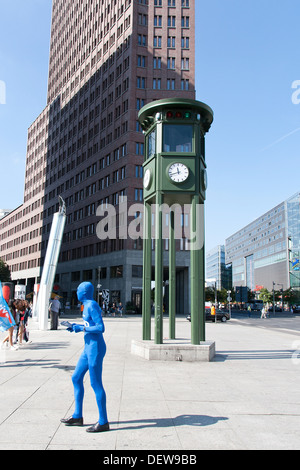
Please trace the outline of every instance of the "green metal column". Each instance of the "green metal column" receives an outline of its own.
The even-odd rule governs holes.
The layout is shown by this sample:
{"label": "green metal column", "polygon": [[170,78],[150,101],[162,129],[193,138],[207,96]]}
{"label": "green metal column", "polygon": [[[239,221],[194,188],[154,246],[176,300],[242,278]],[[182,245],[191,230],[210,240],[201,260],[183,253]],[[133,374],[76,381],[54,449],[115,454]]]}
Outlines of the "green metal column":
{"label": "green metal column", "polygon": [[[201,326],[200,317],[201,302],[200,285],[200,251],[198,245],[195,240],[191,242],[190,263],[190,272],[191,294],[191,343],[195,345],[200,344],[200,330]],[[197,204],[199,204],[199,196],[195,195],[192,199],[191,220],[191,228],[192,234],[197,235]]]}
{"label": "green metal column", "polygon": [[172,210],[169,215],[170,218],[169,223],[169,338],[174,340],[176,336],[175,331],[176,307],[176,260],[175,243],[174,222],[175,216]]}
{"label": "green metal column", "polygon": [[163,196],[161,191],[157,191],[156,197],[155,220],[155,339],[155,344],[163,344],[163,249],[162,226],[162,212],[161,208],[163,200]]}
{"label": "green metal column", "polygon": [[199,279],[200,283],[199,290],[200,288],[200,341],[206,341],[205,317],[205,227],[204,206],[203,202],[200,213],[201,220],[200,221],[200,229],[202,232],[202,238],[203,242],[200,251],[199,259],[200,265],[200,275]]}
{"label": "green metal column", "polygon": [[151,340],[151,276],[152,264],[151,241],[151,205],[145,201],[144,206],[144,220],[143,261],[143,304],[142,308],[143,324],[143,340]]}

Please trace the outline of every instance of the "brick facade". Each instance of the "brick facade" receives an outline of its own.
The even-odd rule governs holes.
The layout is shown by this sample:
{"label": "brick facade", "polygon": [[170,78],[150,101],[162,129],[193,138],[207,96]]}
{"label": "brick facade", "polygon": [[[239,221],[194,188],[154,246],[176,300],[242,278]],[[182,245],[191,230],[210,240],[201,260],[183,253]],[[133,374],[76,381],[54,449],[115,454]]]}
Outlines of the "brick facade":
{"label": "brick facade", "polygon": [[[91,278],[96,286],[100,266],[102,288],[118,291],[122,302],[131,300],[131,289],[141,286],[141,279],[131,277],[139,269],[131,268],[142,264],[142,240],[123,239],[99,240],[95,231],[100,219],[96,214],[97,208],[109,204],[115,205],[117,213],[120,202],[126,197],[129,205],[142,201],[143,134],[137,123],[137,115],[140,108],[153,100],[168,97],[195,98],[195,0],[74,0],[53,0],[51,31],[47,106],[29,128],[28,136],[23,204],[0,221],[0,255],[10,267],[13,281],[25,282],[29,291],[38,280],[46,250],[53,215],[58,209],[58,194],[66,201],[67,219],[56,279],[66,299],[70,299],[79,279]],[[122,278],[111,277],[110,267],[123,266]],[[181,261],[185,265],[183,252]]]}

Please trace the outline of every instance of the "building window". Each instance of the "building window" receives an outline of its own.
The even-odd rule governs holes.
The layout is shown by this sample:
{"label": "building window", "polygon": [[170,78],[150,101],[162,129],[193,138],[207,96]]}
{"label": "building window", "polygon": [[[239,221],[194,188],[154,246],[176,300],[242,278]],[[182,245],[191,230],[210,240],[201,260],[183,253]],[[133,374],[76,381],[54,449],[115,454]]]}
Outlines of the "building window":
{"label": "building window", "polygon": [[140,14],[138,16],[138,22],[140,25],[147,26],[148,20],[147,15],[141,14]]}
{"label": "building window", "polygon": [[169,57],[167,60],[167,68],[170,69],[175,69],[175,58],[173,57]]}
{"label": "building window", "polygon": [[176,17],[174,16],[168,16],[168,27],[175,27],[176,25]]}
{"label": "building window", "polygon": [[138,37],[138,45],[141,46],[147,46],[147,36],[139,34]]}
{"label": "building window", "polygon": [[154,40],[153,45],[155,48],[161,48],[162,46],[162,37],[160,36],[154,36]]}
{"label": "building window", "polygon": [[154,78],[153,81],[153,87],[154,91],[156,89],[160,90],[161,88],[161,80],[159,77],[158,79]]}
{"label": "building window", "polygon": [[137,65],[140,67],[146,67],[146,57],[144,56],[138,55],[138,61]]}
{"label": "building window", "polygon": [[176,40],[177,39],[173,36],[168,36],[167,43],[167,47],[170,48],[175,48]]}
{"label": "building window", "polygon": [[138,179],[138,177],[142,178],[143,176],[143,167],[140,165],[136,165],[135,168],[135,175]]}
{"label": "building window", "polygon": [[190,43],[189,37],[182,37],[181,40],[181,48],[185,49],[189,49]]}
{"label": "building window", "polygon": [[137,99],[137,110],[140,110],[145,104],[145,100],[141,98],[142,99],[138,98]]}
{"label": "building window", "polygon": [[154,26],[157,27],[161,27],[162,25],[162,16],[160,15],[155,15],[154,18]]}
{"label": "building window", "polygon": [[181,69],[184,70],[189,70],[189,58],[182,58],[181,61]]}
{"label": "building window", "polygon": [[80,271],[75,271],[77,272],[72,272],[71,275],[71,281],[74,282],[80,281]]}
{"label": "building window", "polygon": [[161,58],[162,57],[153,57],[153,68],[156,69],[161,69],[161,63],[162,65]]}
{"label": "building window", "polygon": [[188,91],[189,89],[189,81],[188,79],[184,80],[185,79],[181,80],[181,90],[185,90]]}
{"label": "building window", "polygon": [[144,155],[144,143],[136,142],[136,155]]}
{"label": "building window", "polygon": [[170,90],[175,90],[175,79],[167,79],[167,89]]}
{"label": "building window", "polygon": [[136,188],[135,191],[135,201],[143,201],[143,191],[142,189]]}
{"label": "building window", "polygon": [[83,273],[83,281],[91,281],[93,278],[93,273],[92,269],[88,270],[84,270]]}
{"label": "building window", "polygon": [[189,28],[189,16],[183,16],[181,19],[181,26],[184,28]]}
{"label": "building window", "polygon": [[117,266],[111,266],[110,269],[110,278],[122,278],[123,276],[123,266],[121,265]]}
{"label": "building window", "polygon": [[142,278],[143,274],[143,266],[133,265],[132,268],[132,277],[137,278]]}
{"label": "building window", "polygon": [[137,77],[137,88],[141,89],[145,89],[146,87],[146,78],[144,77]]}

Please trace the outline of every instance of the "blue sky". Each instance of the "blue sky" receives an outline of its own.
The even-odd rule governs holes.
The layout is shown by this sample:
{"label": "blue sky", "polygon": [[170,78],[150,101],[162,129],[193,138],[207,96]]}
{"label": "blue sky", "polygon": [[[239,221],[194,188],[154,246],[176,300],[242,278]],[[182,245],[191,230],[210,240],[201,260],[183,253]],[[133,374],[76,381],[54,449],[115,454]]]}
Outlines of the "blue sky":
{"label": "blue sky", "polygon": [[[196,98],[208,104],[214,110],[214,122],[206,139],[206,157],[208,168],[208,186],[206,206],[206,245],[207,251],[218,244],[223,244],[226,238],[274,206],[300,190],[299,174],[300,104],[292,103],[292,94],[298,91],[292,88],[292,82],[300,80],[299,39],[300,0],[210,0],[206,2],[196,0]],[[24,176],[27,136],[27,129],[44,108],[46,103],[51,11],[52,0],[16,0],[8,3],[2,0],[0,22],[0,100],[3,81],[6,86],[6,104],[0,104],[0,147],[1,179],[0,208],[14,208],[23,203]]]}

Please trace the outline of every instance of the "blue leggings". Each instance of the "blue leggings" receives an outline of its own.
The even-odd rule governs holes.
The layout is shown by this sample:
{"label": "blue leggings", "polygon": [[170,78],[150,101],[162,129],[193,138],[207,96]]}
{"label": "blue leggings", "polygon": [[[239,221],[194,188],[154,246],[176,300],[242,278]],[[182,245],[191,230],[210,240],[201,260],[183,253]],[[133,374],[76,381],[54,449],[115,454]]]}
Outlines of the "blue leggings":
{"label": "blue leggings", "polygon": [[96,400],[99,412],[99,424],[102,425],[107,423],[106,396],[102,381],[102,367],[103,361],[106,351],[106,346],[103,338],[92,339],[86,334],[85,341],[85,349],[80,357],[73,375],[72,380],[74,387],[75,407],[75,411],[72,418],[82,418],[83,414],[82,411],[83,407],[84,387],[83,382],[85,374],[89,370],[91,384],[96,396]]}

